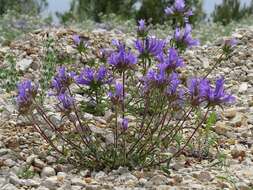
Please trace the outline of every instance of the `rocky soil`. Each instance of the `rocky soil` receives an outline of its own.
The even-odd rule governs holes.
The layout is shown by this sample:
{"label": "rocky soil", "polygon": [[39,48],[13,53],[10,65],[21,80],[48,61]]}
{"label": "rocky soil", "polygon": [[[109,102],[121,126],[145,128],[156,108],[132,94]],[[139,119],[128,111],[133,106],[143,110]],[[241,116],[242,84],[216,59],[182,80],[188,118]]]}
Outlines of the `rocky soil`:
{"label": "rocky soil", "polygon": [[[210,79],[221,75],[225,77],[227,86],[237,98],[236,104],[218,112],[218,121],[213,127],[213,131],[218,134],[220,145],[219,150],[221,154],[214,159],[198,161],[193,158],[181,156],[173,162],[170,175],[158,170],[144,171],[129,171],[126,167],[110,172],[92,172],[84,169],[78,170],[69,165],[63,164],[53,155],[48,153],[47,145],[32,128],[20,118],[15,110],[14,99],[15,92],[7,93],[4,89],[0,89],[0,190],[28,189],[49,190],[77,190],[81,189],[94,190],[110,189],[121,190],[134,189],[138,190],[151,189],[163,190],[172,189],[233,189],[248,190],[253,189],[253,68],[253,28],[238,29],[233,35],[237,38],[239,43],[235,50],[231,59],[222,63],[220,67],[212,72]],[[16,69],[23,74],[21,78],[31,78],[36,80],[40,79],[43,58],[45,54],[45,39],[54,38],[53,47],[64,55],[78,56],[73,46],[71,38],[75,31],[59,28],[30,33],[20,40],[13,42],[8,46],[0,47],[0,68],[5,67],[6,63],[4,58],[6,54],[16,55]],[[184,57],[188,65],[186,70],[181,71],[188,75],[203,73],[210,68],[219,55],[217,50],[220,46],[222,40],[218,40],[211,45],[202,46],[186,52]],[[88,58],[84,57],[79,59],[87,59],[96,53],[96,48],[107,46],[113,38],[127,38],[127,44],[133,43],[133,38],[117,31],[96,30],[90,33],[83,34],[95,48],[89,50]],[[90,116],[97,120],[102,121],[107,119]]]}

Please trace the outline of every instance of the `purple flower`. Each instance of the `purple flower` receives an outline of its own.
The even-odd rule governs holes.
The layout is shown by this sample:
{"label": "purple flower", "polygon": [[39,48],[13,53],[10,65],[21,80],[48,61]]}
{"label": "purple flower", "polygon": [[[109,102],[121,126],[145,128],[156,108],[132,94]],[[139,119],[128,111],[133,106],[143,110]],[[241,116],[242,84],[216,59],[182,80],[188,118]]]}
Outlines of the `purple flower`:
{"label": "purple flower", "polygon": [[225,40],[224,44],[222,48],[224,52],[228,54],[232,52],[233,48],[237,45],[238,41],[234,38],[226,40]]}
{"label": "purple flower", "polygon": [[191,99],[192,105],[198,105],[203,102],[207,100],[208,106],[222,105],[220,104],[227,103],[232,103],[235,101],[235,97],[225,92],[224,87],[224,78],[222,77],[217,80],[216,79],[216,83],[215,88],[212,88],[209,81],[205,79],[195,78],[189,80],[188,83],[188,88]]}
{"label": "purple flower", "polygon": [[117,49],[117,51],[124,50],[125,49],[125,45],[118,40],[114,39],[112,41],[112,45],[116,47]]}
{"label": "purple flower", "polygon": [[166,86],[167,82],[167,75],[165,71],[164,70],[154,71],[153,69],[149,69],[149,70],[144,78],[145,89],[149,88],[154,87],[160,88]]}
{"label": "purple flower", "polygon": [[60,67],[58,70],[58,71],[56,75],[52,80],[51,84],[51,88],[56,92],[56,95],[59,95],[60,93],[64,93],[70,85],[72,83],[73,79],[73,78],[75,75],[74,71],[69,73],[67,72],[65,67]]}
{"label": "purple flower", "polygon": [[174,7],[166,7],[165,12],[166,15],[173,15],[174,13]]}
{"label": "purple flower", "polygon": [[122,119],[121,126],[123,130],[127,130],[128,128],[128,120],[129,119],[126,118]]}
{"label": "purple flower", "polygon": [[193,16],[194,15],[192,11],[193,10],[189,10],[185,12],[185,16],[187,16],[184,18],[188,18],[189,16]]}
{"label": "purple flower", "polygon": [[38,85],[33,84],[31,81],[32,80],[26,80],[18,84],[18,95],[16,100],[17,102],[19,112],[23,114],[27,112],[30,108],[32,104],[33,100],[37,94],[38,90]]}
{"label": "purple flower", "polygon": [[193,106],[197,106],[203,102],[206,96],[207,92],[207,91],[210,87],[209,85],[209,81],[205,79],[199,78],[192,78],[187,81],[188,92],[190,96],[191,102],[191,103]]}
{"label": "purple flower", "polygon": [[140,32],[144,32],[146,28],[146,24],[144,19],[142,19],[138,21],[138,25],[139,23],[138,28],[139,33]]}
{"label": "purple flower", "polygon": [[231,38],[233,39],[225,40],[224,44],[228,46],[232,47],[236,46],[238,42],[237,41],[235,38]]}
{"label": "purple flower", "polygon": [[185,4],[184,0],[175,0],[174,6],[175,10],[176,10],[180,12],[184,11],[185,5]]}
{"label": "purple flower", "polygon": [[104,48],[100,49],[98,56],[100,59],[107,60],[113,52],[113,49],[109,48]]}
{"label": "purple flower", "polygon": [[152,69],[149,69],[149,71],[147,73],[143,78],[144,87],[144,91],[147,92],[151,89],[154,88],[160,89],[162,91],[167,89],[167,94],[171,94],[175,93],[177,87],[180,83],[180,81],[178,76],[179,75],[173,72],[169,75],[163,67],[158,68],[157,72]]}
{"label": "purple flower", "polygon": [[161,54],[157,56],[157,58],[160,63],[158,66],[160,68],[162,68],[169,72],[173,71],[177,68],[179,67],[183,67],[184,65],[183,59],[180,57],[179,56],[177,50],[173,48],[170,48],[168,52],[168,55],[166,55],[163,53],[161,53]]}
{"label": "purple flower", "polygon": [[180,83],[180,81],[179,77],[177,73],[171,73],[168,78],[167,94],[170,96],[174,96],[177,92],[177,89]]}
{"label": "purple flower", "polygon": [[79,53],[83,52],[87,49],[88,45],[88,43],[89,42],[85,41],[86,40],[82,38],[78,35],[76,34],[72,36],[72,38],[74,42],[75,46],[76,44],[77,49],[79,52]]}
{"label": "purple flower", "polygon": [[146,23],[144,19],[142,19],[138,21],[137,33],[139,37],[143,37],[147,36],[149,28],[146,26]]}
{"label": "purple flower", "polygon": [[126,70],[127,69],[132,69],[135,64],[137,63],[137,59],[135,55],[133,54],[128,50],[126,50],[125,46],[121,44],[118,44],[117,47],[118,47],[118,51],[113,52],[108,59],[108,63],[113,66],[113,67],[121,72]]}
{"label": "purple flower", "polygon": [[139,51],[140,55],[146,56],[150,54],[154,56],[158,56],[156,55],[163,53],[163,50],[166,44],[167,43],[163,40],[158,39],[153,37],[148,37],[144,39],[144,41],[139,39],[139,40],[136,41],[135,44],[136,49]]}
{"label": "purple flower", "polygon": [[186,92],[185,91],[182,87],[178,86],[181,84],[181,81],[178,74],[173,72],[169,75],[168,79],[168,83],[166,91],[165,91],[167,96],[170,103],[170,105],[174,110],[181,109],[184,103],[185,95]]}
{"label": "purple flower", "polygon": [[171,103],[171,106],[175,109],[181,109],[183,106],[185,102],[185,97],[186,91],[182,88],[180,88],[178,87],[175,92],[175,93],[169,96],[169,99]]}
{"label": "purple flower", "polygon": [[80,45],[81,41],[81,39],[79,35],[76,34],[72,36],[73,42],[74,40],[75,45],[78,45],[76,46]]}
{"label": "purple flower", "polygon": [[109,92],[108,95],[113,103],[117,104],[123,101],[123,85],[120,83],[116,83],[115,86],[115,90],[113,94],[113,92]]}
{"label": "purple flower", "polygon": [[235,101],[235,97],[230,94],[226,93],[224,89],[224,78],[222,77],[218,79],[217,78],[215,88],[210,87],[210,85],[207,89],[206,94],[206,100],[208,103],[208,105],[212,106],[219,105],[225,103],[233,103]]}
{"label": "purple flower", "polygon": [[71,110],[73,107],[74,103],[74,99],[69,95],[65,92],[66,93],[62,93],[57,96],[58,99],[60,103],[60,106],[59,106],[61,110],[61,111],[66,112],[71,111]]}
{"label": "purple flower", "polygon": [[165,12],[166,15],[171,16],[179,15],[187,17],[192,16],[193,14],[191,10],[186,9],[185,1],[183,0],[175,0],[174,4],[170,7],[166,7]]}
{"label": "purple flower", "polygon": [[104,66],[100,66],[98,70],[94,70],[94,69],[88,67],[83,69],[80,75],[76,76],[75,79],[76,83],[79,84],[88,86],[93,87],[98,87],[104,84],[107,84],[111,82],[113,80],[108,76],[108,72],[107,70]]}
{"label": "purple flower", "polygon": [[195,46],[199,45],[199,41],[195,39],[192,38],[191,33],[192,29],[190,24],[186,24],[185,29],[183,30],[178,29],[180,28],[176,28],[174,35],[174,39],[176,43],[176,46],[179,48],[185,49],[189,47],[189,48]]}

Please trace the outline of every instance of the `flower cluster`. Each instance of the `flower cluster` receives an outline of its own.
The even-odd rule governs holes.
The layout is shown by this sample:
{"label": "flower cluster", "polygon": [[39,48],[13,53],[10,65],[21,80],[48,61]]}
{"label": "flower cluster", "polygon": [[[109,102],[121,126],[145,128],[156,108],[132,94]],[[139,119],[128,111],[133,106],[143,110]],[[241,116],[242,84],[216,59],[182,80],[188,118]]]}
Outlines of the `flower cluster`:
{"label": "flower cluster", "polygon": [[235,38],[231,38],[233,39],[229,39],[225,40],[224,44],[222,48],[225,54],[229,55],[232,51],[234,47],[235,47],[238,42]]}
{"label": "flower cluster", "polygon": [[188,9],[187,8],[185,4],[185,1],[183,0],[175,0],[174,4],[170,7],[166,7],[165,12],[166,15],[170,16],[177,17],[178,20],[182,22],[184,22],[182,21],[188,22],[188,18],[191,16],[193,16],[193,14],[192,10]]}
{"label": "flower cluster", "polygon": [[60,67],[57,72],[56,76],[53,78],[51,83],[51,87],[55,92],[56,95],[58,95],[65,92],[71,84],[73,82],[73,78],[75,75],[75,73],[73,72],[68,73],[65,67]]}
{"label": "flower cluster", "polygon": [[108,95],[113,103],[116,105],[120,104],[121,102],[122,104],[123,98],[123,85],[120,83],[116,83],[115,85],[114,94],[113,92],[109,92]]}
{"label": "flower cluster", "polygon": [[163,54],[165,53],[160,53],[157,57],[158,60],[160,64],[159,65],[160,68],[162,68],[168,72],[175,71],[178,67],[182,67],[184,66],[184,62],[183,60],[178,54],[177,50],[173,48],[170,48],[168,51],[168,55]]}
{"label": "flower cluster", "polygon": [[207,79],[197,78],[189,78],[187,82],[188,92],[190,96],[190,101],[193,106],[197,106],[201,104],[204,100],[209,84],[209,81]]}
{"label": "flower cluster", "polygon": [[217,78],[215,88],[212,87],[207,79],[199,78],[193,78],[189,79],[187,83],[189,95],[190,95],[191,104],[194,106],[198,106],[202,103],[206,102],[208,106],[214,106],[218,105],[221,106],[222,104],[229,103],[233,103],[235,99],[235,97],[225,91],[224,86],[224,78],[222,77],[218,79]]}
{"label": "flower cluster", "polygon": [[137,34],[139,37],[146,37],[148,33],[148,26],[147,28],[146,23],[144,19],[142,19],[138,21]]}
{"label": "flower cluster", "polygon": [[163,40],[158,39],[154,37],[148,37],[143,40],[139,39],[135,42],[135,46],[138,51],[139,51],[140,55],[141,56],[148,57],[149,55],[156,56],[162,53],[166,44],[167,43]]}
{"label": "flower cluster", "polygon": [[101,66],[97,69],[99,70],[94,70],[93,68],[87,67],[82,70],[80,74],[81,75],[76,76],[75,79],[76,83],[82,85],[88,86],[95,89],[96,88],[97,88],[104,84],[108,84],[112,82],[112,78],[108,75],[108,70],[103,66]]}
{"label": "flower cluster", "polygon": [[199,41],[197,39],[193,39],[191,33],[192,29],[190,24],[186,24],[185,28],[184,29],[176,28],[173,39],[175,43],[175,45],[178,49],[185,50],[187,48],[191,48],[191,47],[199,45]]}
{"label": "flower cluster", "polygon": [[67,69],[64,67],[60,67],[56,75],[52,80],[51,85],[51,87],[55,93],[52,95],[55,95],[59,101],[60,106],[59,106],[61,111],[67,113],[69,112],[73,105],[73,99],[69,94],[69,88],[70,86],[73,82],[76,75],[76,73],[72,72],[67,72]]}
{"label": "flower cluster", "polygon": [[38,85],[33,84],[31,81],[32,80],[25,80],[19,84],[18,85],[18,92],[17,101],[18,109],[21,114],[23,114],[27,113],[30,109],[32,104],[33,104],[33,100],[36,96],[38,91]]}
{"label": "flower cluster", "polygon": [[164,68],[158,68],[157,71],[150,69],[144,77],[143,79],[144,85],[144,90],[145,92],[149,92],[150,90],[155,88],[160,90],[163,91],[166,89],[166,92],[171,95],[175,93],[177,88],[180,83],[180,81],[177,73],[173,72],[169,74],[168,74]]}
{"label": "flower cluster", "polygon": [[85,52],[88,47],[88,42],[78,35],[76,34],[72,36],[72,38],[76,47],[79,52],[80,53]]}
{"label": "flower cluster", "polygon": [[67,113],[71,112],[72,108],[73,109],[74,102],[74,98],[72,97],[67,93],[62,93],[57,96],[57,97],[60,103],[59,106],[60,110],[64,113]]}
{"label": "flower cluster", "polygon": [[128,69],[133,69],[134,66],[137,62],[137,57],[132,53],[128,50],[126,49],[125,45],[121,44],[122,43],[117,43],[116,46],[118,47],[117,51],[113,52],[108,59],[108,63],[114,67],[112,68],[114,68],[119,71],[122,72]]}
{"label": "flower cluster", "polygon": [[221,105],[227,103],[233,103],[235,101],[235,97],[230,94],[226,92],[225,93],[224,84],[224,78],[222,77],[216,80],[215,88],[212,88],[212,87],[208,85],[206,93],[206,101],[208,102],[208,106],[212,106]]}
{"label": "flower cluster", "polygon": [[123,130],[127,130],[128,128],[128,122],[129,124],[128,118],[124,118],[123,120],[122,118],[121,126]]}

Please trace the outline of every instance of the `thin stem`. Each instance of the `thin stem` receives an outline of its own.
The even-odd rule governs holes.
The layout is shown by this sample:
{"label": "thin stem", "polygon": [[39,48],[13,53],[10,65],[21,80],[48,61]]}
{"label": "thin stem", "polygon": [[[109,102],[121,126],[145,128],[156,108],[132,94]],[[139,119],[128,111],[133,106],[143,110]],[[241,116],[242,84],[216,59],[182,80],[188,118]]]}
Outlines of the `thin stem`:
{"label": "thin stem", "polygon": [[[123,86],[123,94],[122,109],[122,118],[124,121],[125,117],[125,72],[124,70],[122,74]],[[126,144],[125,133],[125,129],[123,132],[123,148],[124,154],[123,152],[124,156],[124,165],[126,162],[126,155],[127,157],[126,152]]]}
{"label": "thin stem", "polygon": [[62,133],[57,129],[57,125],[56,127],[55,125],[50,119],[44,111],[36,101],[34,100],[36,107],[37,105],[36,109],[40,114],[42,117],[47,123],[51,128],[53,130],[57,132],[58,134],[59,132],[59,134],[62,139],[63,140],[73,145],[74,146],[79,147],[70,141],[64,138]]}
{"label": "thin stem", "polygon": [[195,129],[184,145],[182,148],[181,148],[168,159],[164,160],[159,162],[158,164],[161,164],[166,162],[169,161],[175,157],[179,156],[183,151],[189,143],[194,136],[198,130],[206,120],[208,114],[210,110],[208,108],[205,114],[203,119],[202,120]]}
{"label": "thin stem", "polygon": [[137,152],[138,153],[140,152],[141,155],[144,150],[144,148],[148,143],[150,140],[151,142],[154,135],[159,128],[162,123],[164,123],[169,110],[170,109],[167,109],[161,120],[162,121],[159,121],[156,125],[156,127],[152,130],[150,135],[149,136],[143,144],[139,149]]}
{"label": "thin stem", "polygon": [[116,114],[115,123],[115,148],[117,149],[118,133],[118,110],[116,105],[116,108],[115,113],[116,111],[115,116]]}
{"label": "thin stem", "polygon": [[101,100],[99,98],[99,91],[101,91],[101,88],[99,87],[95,89],[96,102],[97,106],[101,103]]}
{"label": "thin stem", "polygon": [[[80,147],[71,141],[63,137],[63,135],[51,121],[43,110],[37,103],[36,105],[38,110],[37,110],[40,114],[42,117],[50,127],[52,130],[56,131],[62,140],[70,145],[74,148],[81,154],[81,152],[82,152]],[[83,141],[83,142],[86,146],[86,147],[90,149],[90,151],[92,151],[89,146],[84,140],[81,135],[78,131],[79,131],[77,126],[76,126],[75,122],[73,122],[70,118],[70,120],[74,125],[77,131],[80,136],[80,137]],[[94,154],[93,157],[96,158],[96,154]]]}
{"label": "thin stem", "polygon": [[[58,149],[54,144],[51,139],[47,137],[47,136],[44,132],[39,126],[37,123],[36,125],[36,121],[34,117],[32,116],[34,115],[31,115],[32,119],[31,121],[30,119],[27,115],[27,119],[34,124],[33,125],[33,126],[35,129],[46,141],[55,151],[64,156],[65,156],[64,152]],[[75,164],[73,165],[77,166],[76,161],[71,158],[67,158],[67,161],[71,164]]]}
{"label": "thin stem", "polygon": [[142,63],[143,61],[143,75],[145,75],[147,71],[147,61],[145,57],[143,55]]}
{"label": "thin stem", "polygon": [[68,143],[73,146],[76,150],[81,151],[79,146],[75,144],[67,139],[63,137],[63,135],[57,128],[53,123],[48,117],[43,110],[39,105],[37,105],[37,109],[36,109],[38,112],[50,127],[51,129],[57,133],[58,133],[58,134],[62,140],[66,142],[67,143]]}
{"label": "thin stem", "polygon": [[212,71],[216,68],[216,66],[222,62],[224,53],[222,53],[216,62],[213,66],[207,73],[204,77],[204,79],[208,77]]}
{"label": "thin stem", "polygon": [[124,70],[122,74],[123,88],[123,94],[122,109],[122,117],[124,120],[125,114],[125,72]]}
{"label": "thin stem", "polygon": [[70,114],[68,117],[69,119],[74,125],[83,143],[88,147],[88,143],[85,139],[85,137],[84,139],[82,134],[81,136],[80,130],[79,130],[77,125],[75,121],[75,119],[71,118]]}
{"label": "thin stem", "polygon": [[116,160],[118,146],[117,148],[118,131],[118,108],[116,104],[115,109],[115,123],[114,134],[113,132],[114,136],[114,150],[115,148],[114,152],[113,161],[113,165],[114,167]]}
{"label": "thin stem", "polygon": [[203,119],[202,120],[195,129],[192,134],[187,141],[184,146],[175,153],[173,157],[172,155],[172,158],[178,156],[180,153],[181,155],[181,153],[189,143],[190,141],[196,133],[197,131],[202,125],[206,120],[208,114],[210,110],[208,109],[205,114]]}
{"label": "thin stem", "polygon": [[[155,142],[153,143],[152,144],[150,148],[145,152],[147,153],[144,153],[143,157],[146,157],[147,154],[151,152],[156,148],[160,138],[161,134],[162,131],[164,126],[166,126],[165,123],[165,121],[169,111],[169,108],[168,108],[162,120],[161,121],[161,126],[159,131]],[[172,115],[171,115],[167,123],[169,124],[172,119]],[[145,150],[143,149],[140,154]]]}
{"label": "thin stem", "polygon": [[149,101],[147,100],[150,100],[146,97],[145,96],[144,111],[143,116],[141,124],[139,128],[139,133],[138,131],[139,135],[140,138],[140,136],[142,133],[142,132],[144,125],[148,110],[149,105]]}
{"label": "thin stem", "polygon": [[[75,103],[73,103],[74,113],[82,130],[83,132],[89,130],[89,132],[91,132],[91,128],[90,130],[89,126],[85,126],[85,130],[83,127],[83,125],[78,114],[77,109],[75,105]],[[71,97],[73,97],[73,96],[71,92],[69,87],[68,86],[68,90]],[[84,137],[87,142],[88,144],[89,142],[89,141],[85,135],[84,136]],[[91,137],[90,140],[91,142]]]}
{"label": "thin stem", "polygon": [[63,152],[57,148],[54,144],[41,129],[37,123],[36,125],[36,121],[32,115],[31,118],[32,116],[32,121],[27,115],[27,119],[32,123],[33,123],[33,125],[37,132],[45,139],[48,144],[56,150],[59,154],[64,155],[64,152]]}
{"label": "thin stem", "polygon": [[[174,128],[173,126],[169,133],[162,138],[161,142],[162,142],[166,139],[173,134],[173,136],[171,137],[169,142],[167,143],[169,144],[171,143],[177,134],[178,132],[181,128],[189,116],[192,111],[193,111],[193,107],[191,107],[188,112],[189,113],[185,112],[183,116],[182,115],[183,120],[184,121],[180,120],[179,120],[175,126]],[[180,123],[182,121],[181,125]]]}
{"label": "thin stem", "polygon": [[[151,120],[150,121],[143,132],[139,131],[141,132],[141,134],[138,139],[135,143],[130,149],[127,154],[128,156],[140,142],[144,137],[145,136],[147,131],[148,131],[149,127],[153,120],[155,116],[155,115],[154,113],[151,117]],[[142,122],[143,126],[141,127],[144,127],[145,119],[145,118],[144,116]],[[157,105],[155,112],[156,114],[157,110],[158,106]],[[159,112],[158,117],[160,116],[161,112]]]}
{"label": "thin stem", "polygon": [[152,115],[150,120],[149,123],[148,123],[146,128],[142,134],[134,144],[132,145],[127,153],[128,156],[140,142],[145,135],[149,127],[153,120],[155,115]]}

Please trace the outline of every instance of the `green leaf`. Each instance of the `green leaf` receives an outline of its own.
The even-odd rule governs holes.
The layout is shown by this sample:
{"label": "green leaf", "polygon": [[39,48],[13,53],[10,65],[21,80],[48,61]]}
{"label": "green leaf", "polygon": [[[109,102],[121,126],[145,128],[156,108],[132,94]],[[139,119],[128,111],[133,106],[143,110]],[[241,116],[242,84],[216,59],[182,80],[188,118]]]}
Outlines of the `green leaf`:
{"label": "green leaf", "polygon": [[211,127],[216,123],[217,119],[216,113],[214,112],[212,112],[209,116],[206,122],[206,129],[209,130],[210,130]]}

